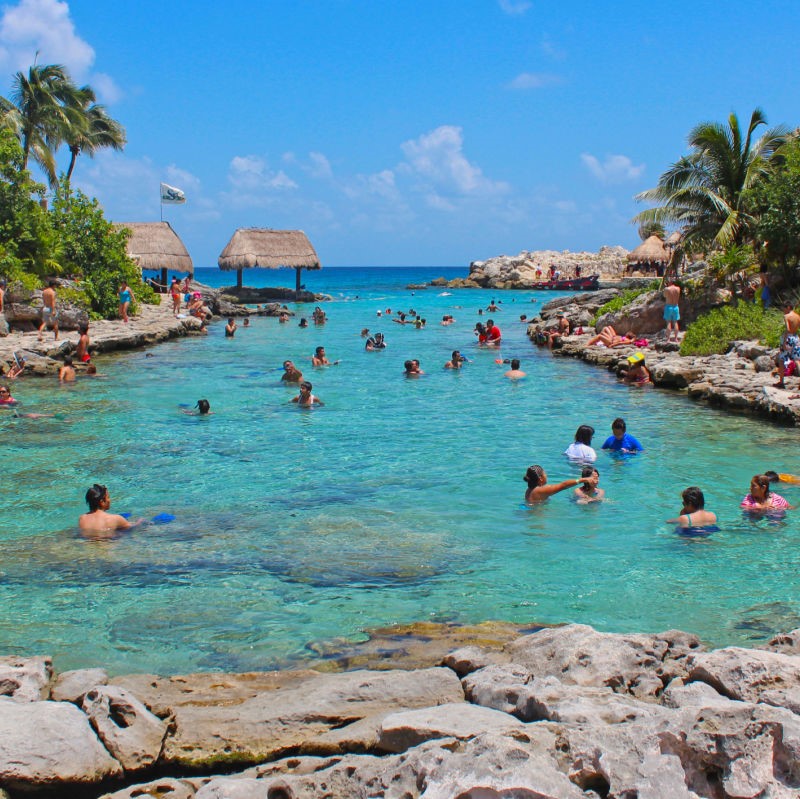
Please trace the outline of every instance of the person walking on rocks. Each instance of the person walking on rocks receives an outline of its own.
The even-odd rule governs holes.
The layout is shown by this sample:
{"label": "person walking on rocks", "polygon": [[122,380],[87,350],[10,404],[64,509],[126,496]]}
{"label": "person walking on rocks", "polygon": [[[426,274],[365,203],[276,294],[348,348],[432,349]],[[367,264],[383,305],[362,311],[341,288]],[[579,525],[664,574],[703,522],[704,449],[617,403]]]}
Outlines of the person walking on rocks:
{"label": "person walking on rocks", "polygon": [[681,290],[674,278],[669,280],[668,284],[664,291],[665,304],[664,311],[664,318],[666,322],[667,337],[667,341],[679,342],[679,322],[680,318],[679,305]]}
{"label": "person walking on rocks", "polygon": [[171,285],[170,286],[170,293],[173,305],[173,315],[177,318],[180,311],[181,300],[182,298],[181,287],[177,277],[173,276]]}
{"label": "person walking on rocks", "polygon": [[123,323],[128,323],[128,309],[131,303],[134,299],[133,293],[124,279],[121,283],[119,291],[119,312]]}
{"label": "person walking on rocks", "polygon": [[794,309],[791,302],[787,300],[784,304],[784,311],[785,329],[781,337],[780,350],[776,360],[778,369],[779,381],[773,386],[779,388],[785,388],[785,375],[800,375],[800,337],[798,333],[800,326],[800,316]]}
{"label": "person walking on rocks", "polygon": [[45,328],[53,329],[54,333],[54,340],[58,340],[59,336],[58,321],[56,305],[56,293],[55,289],[57,285],[56,281],[50,280],[47,288],[42,291],[42,296],[41,323],[38,330],[38,340],[43,341],[43,333]]}

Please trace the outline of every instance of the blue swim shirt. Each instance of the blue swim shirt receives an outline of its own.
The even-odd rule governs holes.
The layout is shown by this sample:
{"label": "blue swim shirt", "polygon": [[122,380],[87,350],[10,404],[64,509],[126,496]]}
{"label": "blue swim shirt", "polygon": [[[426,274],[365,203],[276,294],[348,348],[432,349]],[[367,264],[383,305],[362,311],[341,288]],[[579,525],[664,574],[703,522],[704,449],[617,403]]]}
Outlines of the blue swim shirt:
{"label": "blue swim shirt", "polygon": [[620,440],[613,435],[606,439],[602,446],[602,449],[608,449],[614,451],[626,450],[633,451],[642,451],[643,447],[635,437],[626,432]]}

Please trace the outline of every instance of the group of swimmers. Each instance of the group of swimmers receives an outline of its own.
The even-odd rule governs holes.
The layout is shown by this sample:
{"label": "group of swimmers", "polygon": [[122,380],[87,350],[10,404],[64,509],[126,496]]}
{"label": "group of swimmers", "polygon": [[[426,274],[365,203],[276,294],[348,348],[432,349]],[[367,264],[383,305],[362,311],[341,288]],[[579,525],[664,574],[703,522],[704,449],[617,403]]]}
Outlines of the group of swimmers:
{"label": "group of swimmers", "polygon": [[[539,503],[562,491],[574,488],[574,498],[580,504],[602,501],[605,497],[605,491],[599,487],[600,473],[594,465],[598,455],[591,445],[595,429],[588,425],[581,425],[577,430],[572,444],[565,450],[564,455],[572,461],[582,463],[583,467],[579,478],[571,478],[555,483],[549,483],[547,473],[541,465],[536,464],[529,467],[523,478],[528,487],[525,493],[525,501],[529,504]],[[740,507],[747,512],[762,513],[772,511],[783,511],[795,508],[786,499],[771,489],[772,484],[778,482],[800,484],[800,477],[768,471],[754,476],[751,480],[748,494],[741,500]],[[714,513],[705,509],[705,499],[702,490],[696,486],[690,486],[681,493],[682,507],[677,517],[666,521],[685,531],[695,531],[708,534],[716,529],[717,518]],[[644,451],[641,442],[628,432],[624,419],[616,418],[611,425],[612,433],[602,445],[602,449],[620,453],[635,454]]]}

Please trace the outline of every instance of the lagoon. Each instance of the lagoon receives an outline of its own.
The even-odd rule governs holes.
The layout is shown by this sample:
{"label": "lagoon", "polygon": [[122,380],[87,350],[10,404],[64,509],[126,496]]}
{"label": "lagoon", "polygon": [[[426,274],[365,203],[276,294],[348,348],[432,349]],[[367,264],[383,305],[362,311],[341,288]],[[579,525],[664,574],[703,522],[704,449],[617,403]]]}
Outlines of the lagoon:
{"label": "lagoon", "polygon": [[[372,627],[404,622],[499,619],[539,623],[582,622],[613,632],[678,628],[697,633],[713,646],[758,643],[777,631],[800,626],[797,515],[774,521],[744,519],[738,507],[753,474],[768,469],[797,472],[796,430],[695,405],[678,393],[620,386],[611,374],[570,359],[557,359],[530,344],[518,316],[535,312],[553,293],[425,290],[412,293],[406,285],[466,271],[435,268],[327,269],[302,275],[309,290],[329,292],[328,325],[305,329],[258,316],[231,341],[215,323],[208,337],[172,341],[145,352],[96,359],[106,379],[59,386],[53,381],[25,380],[13,392],[28,410],[62,413],[64,419],[1,419],[5,458],[0,483],[6,501],[0,511],[0,651],[54,655],[59,670],[99,664],[114,672],[246,671],[286,665],[310,656],[313,643],[342,636],[356,640]],[[533,509],[522,507],[526,466],[540,462],[553,482],[578,473],[561,455],[581,423],[594,425],[597,451],[618,415],[647,450],[624,460],[600,452],[597,464],[609,500],[599,506],[576,506],[564,493]],[[97,481],[109,486],[114,509],[140,515],[175,514],[174,523],[144,527],[109,543],[85,542],[74,527],[87,487]],[[679,537],[662,521],[677,514],[683,487],[700,484],[723,529],[705,540]],[[492,297],[503,302],[496,319],[504,333],[501,357],[519,357],[529,378],[516,384],[503,379],[496,352],[477,350],[471,330]],[[280,383],[280,363],[293,358],[327,405],[309,412],[288,404],[295,391]],[[395,324],[375,312],[412,306],[429,321],[425,330]],[[248,284],[292,285],[293,272],[245,272]],[[364,352],[361,328],[386,333],[387,351]],[[341,365],[311,370],[309,356],[320,343]],[[455,347],[472,359],[459,374],[441,368]],[[234,274],[198,269],[197,280],[217,286],[233,282]],[[427,374],[416,381],[403,378],[403,360],[418,357]],[[180,412],[207,396],[215,415],[201,419]],[[800,504],[800,488],[779,489],[792,504]],[[455,326],[438,325],[445,312],[457,317]]]}

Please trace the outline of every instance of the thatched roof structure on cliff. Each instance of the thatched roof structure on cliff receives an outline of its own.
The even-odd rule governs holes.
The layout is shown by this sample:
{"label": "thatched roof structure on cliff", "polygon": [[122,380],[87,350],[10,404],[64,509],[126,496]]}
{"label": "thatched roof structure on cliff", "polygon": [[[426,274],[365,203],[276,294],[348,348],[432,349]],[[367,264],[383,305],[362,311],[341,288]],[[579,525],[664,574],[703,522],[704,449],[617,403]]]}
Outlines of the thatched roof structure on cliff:
{"label": "thatched roof structure on cliff", "polygon": [[132,232],[127,244],[128,255],[136,262],[142,270],[165,270],[193,274],[193,265],[192,260],[185,246],[168,222],[149,222],[147,223],[118,223],[115,227],[128,229]]}
{"label": "thatched roof structure on cliff", "polygon": [[303,268],[314,270],[322,268],[314,248],[305,233],[299,230],[278,230],[262,228],[241,228],[236,230],[228,244],[219,256],[218,265],[221,270],[238,270],[237,285],[241,287],[242,270],[246,268],[270,268],[291,267],[297,269],[297,289],[300,290],[300,273]]}
{"label": "thatched roof structure on cliff", "polygon": [[640,245],[628,254],[627,259],[630,264],[667,264],[670,260],[670,253],[666,248],[663,241],[657,236],[653,235]]}

